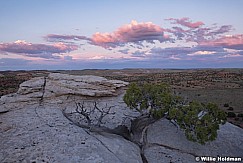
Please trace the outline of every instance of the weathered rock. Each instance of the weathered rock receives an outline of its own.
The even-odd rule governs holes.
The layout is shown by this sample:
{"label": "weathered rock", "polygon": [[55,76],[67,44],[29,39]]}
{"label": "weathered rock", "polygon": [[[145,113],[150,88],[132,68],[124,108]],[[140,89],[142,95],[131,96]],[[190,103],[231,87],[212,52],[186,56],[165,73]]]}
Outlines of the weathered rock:
{"label": "weathered rock", "polygon": [[[242,129],[229,123],[221,126],[218,132],[218,136],[216,140],[211,142],[206,143],[206,145],[203,145],[189,141],[186,138],[183,131],[179,129],[168,120],[166,118],[156,122],[148,127],[147,134],[147,143],[149,147],[145,149],[145,154],[150,162],[155,162],[159,157],[159,160],[169,160],[173,162],[195,162],[195,156],[210,156],[215,157],[220,156],[243,157],[243,136],[242,138],[243,131]],[[151,155],[156,155],[156,157],[151,157]]]}
{"label": "weathered rock", "polygon": [[1,101],[0,102],[0,114],[3,113],[5,113],[9,111],[9,109],[4,106],[5,102]]}
{"label": "weathered rock", "polygon": [[22,83],[20,86],[19,90],[15,93],[3,96],[0,98],[0,102],[12,103],[21,102],[26,102],[36,100],[42,98],[53,98],[61,96],[69,95],[80,96],[97,97],[116,96],[119,94],[119,88],[126,86],[128,83],[123,81],[117,80],[109,80],[105,78],[96,76],[84,75],[86,76],[77,76],[65,74],[56,73],[52,73],[47,77],[37,77]]}
{"label": "weathered rock", "polygon": [[37,78],[33,78],[30,80],[26,81],[21,84],[20,83],[19,90],[18,89],[17,94],[24,95],[30,94],[32,95],[33,93],[40,92],[41,95],[42,92],[44,81],[45,80],[44,77],[35,77]]}
{"label": "weathered rock", "polygon": [[27,105],[22,109],[6,113],[1,115],[0,134],[0,162],[33,162],[31,161],[40,162],[108,162],[106,163],[115,162],[132,162],[137,163],[141,162],[140,149],[134,144],[119,136],[110,134],[102,135],[86,131],[83,129],[74,125],[69,121],[63,117],[61,110],[59,109],[60,105],[53,105],[46,103],[41,107],[37,104],[33,105]]}
{"label": "weathered rock", "polygon": [[148,148],[145,151],[145,156],[148,162],[154,163],[156,162],[163,163],[161,162],[170,163],[191,163],[196,162],[194,156],[185,152],[180,151],[176,150],[174,150],[161,146],[155,145]]}
{"label": "weathered rock", "polygon": [[106,78],[95,76],[88,76],[90,75],[82,76],[77,76],[65,74],[53,73],[52,72],[45,80],[44,77],[34,78],[21,84],[20,87],[19,91],[16,93],[23,95],[41,91],[45,84],[45,92],[44,97],[49,97],[66,95],[71,94],[69,95],[91,96],[100,96],[98,97],[107,96],[111,96],[116,95],[116,89],[125,86],[129,84],[126,82],[121,81],[117,80],[107,80]]}
{"label": "weathered rock", "polygon": [[[9,95],[3,96],[0,101],[2,105],[0,107],[1,112],[0,117],[0,162],[93,162],[125,162],[138,163],[142,162],[139,147],[133,143],[116,134],[91,132],[77,126],[63,116],[63,109],[67,108],[72,111],[75,106],[75,102],[80,102],[84,100],[94,101],[98,101],[100,107],[104,107],[107,103],[108,106],[114,105],[111,111],[116,113],[104,118],[102,125],[112,129],[122,125],[130,126],[126,116],[132,114],[132,110],[128,109],[122,100],[122,94],[116,89],[128,84],[126,82],[118,81],[111,81],[101,77],[91,76],[74,76],[62,74],[50,74],[47,78],[41,77],[32,79],[21,84],[17,93]],[[74,122],[79,120],[72,117]],[[114,96],[112,97],[102,97],[104,96]],[[93,96],[88,98],[86,96]]]}
{"label": "weathered rock", "polygon": [[0,114],[3,114],[8,112],[10,110],[5,107],[1,107],[0,110]]}
{"label": "weathered rock", "polygon": [[91,96],[101,97],[108,96],[112,96],[116,95],[116,89],[120,87],[128,85],[128,83],[126,82],[121,81],[117,80],[107,80],[106,78],[94,76],[87,75],[83,76],[78,76],[63,74],[56,73],[55,75],[54,73],[49,75],[46,81],[46,84],[45,93],[44,97],[48,97],[65,95],[70,94],[70,95]]}

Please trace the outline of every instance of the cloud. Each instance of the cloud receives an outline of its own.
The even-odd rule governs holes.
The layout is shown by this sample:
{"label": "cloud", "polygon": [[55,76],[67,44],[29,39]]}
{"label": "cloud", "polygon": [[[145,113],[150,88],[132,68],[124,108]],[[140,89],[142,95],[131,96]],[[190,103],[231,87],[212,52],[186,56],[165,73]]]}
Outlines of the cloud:
{"label": "cloud", "polygon": [[[44,62],[52,61],[61,65],[64,61],[67,69],[69,64],[75,64],[75,66],[79,67],[78,63],[82,63],[88,67],[89,67],[88,63],[92,63],[95,67],[95,63],[99,63],[102,67],[113,66],[115,67],[118,62],[122,68],[123,67],[122,63],[128,65],[136,64],[143,67],[146,62],[148,67],[153,67],[155,62],[157,65],[164,64],[181,63],[188,63],[192,60],[192,65],[209,61],[221,61],[242,59],[243,53],[243,34],[233,35],[228,35],[234,28],[230,25],[225,25],[219,26],[215,24],[207,26],[201,21],[192,21],[188,18],[175,19],[174,17],[169,19],[173,27],[167,29],[163,26],[156,25],[151,22],[142,22],[132,21],[131,23],[123,25],[112,32],[106,33],[97,32],[90,36],[53,34],[49,34],[44,37],[46,41],[52,42],[49,44],[35,44],[22,41],[17,41],[13,43],[0,43],[0,51],[7,54],[12,53],[32,57],[37,57],[51,59],[55,59],[60,58],[60,60],[42,60]],[[106,48],[96,56],[90,57],[84,56],[85,59],[77,61],[82,56],[71,58],[73,57],[64,54],[78,49],[82,43],[96,46]],[[113,62],[110,65],[105,62]],[[103,51],[108,53],[108,55],[104,54]]]}
{"label": "cloud", "polygon": [[217,52],[207,51],[199,51],[189,54],[186,55],[190,56],[199,56],[202,55],[200,56],[207,55],[213,55]]}
{"label": "cloud", "polygon": [[92,40],[92,44],[106,48],[110,48],[111,47],[113,48],[119,46],[123,46],[128,43],[134,43],[132,44],[142,45],[142,42],[145,42],[154,43],[154,41],[164,42],[170,40],[169,36],[165,35],[164,33],[164,29],[159,26],[154,24],[151,22],[147,22],[137,23],[139,22],[133,20],[130,24],[123,25],[114,32],[110,33],[100,33],[98,32],[93,35],[91,39]]}
{"label": "cloud", "polygon": [[239,34],[241,35],[232,35],[224,36],[214,40],[205,41],[200,43],[200,45],[206,46],[226,48],[230,49],[239,50],[243,50],[243,34]]}
{"label": "cloud", "polygon": [[[232,25],[225,25],[218,27],[216,25],[212,27],[201,27],[205,24],[201,21],[192,22],[189,18],[182,18],[180,19],[172,18],[167,19],[173,24],[181,25],[181,27],[175,26],[169,29],[162,28],[158,25],[154,24],[151,22],[143,22],[139,23],[133,19],[130,24],[126,24],[120,27],[113,32],[107,33],[103,33],[97,32],[90,37],[77,35],[70,35],[50,34],[44,37],[48,41],[56,42],[56,41],[60,42],[69,41],[77,41],[86,40],[90,44],[103,47],[103,48],[110,49],[127,45],[142,49],[142,48],[148,45],[144,43],[155,43],[156,40],[161,43],[166,41],[175,42],[178,40],[183,40],[187,42],[192,42],[199,43],[218,38],[224,34],[232,30]],[[125,54],[128,52],[120,50],[119,51]],[[169,36],[164,33],[166,33],[173,34]]]}
{"label": "cloud", "polygon": [[172,33],[175,37],[176,36],[177,39],[181,40],[187,35],[188,31],[189,30],[184,30],[183,28],[179,27],[172,27],[172,29],[166,29],[166,32]]}
{"label": "cloud", "polygon": [[225,49],[222,47],[218,47],[207,45],[198,45],[193,47],[192,46],[191,51],[197,52],[195,51],[202,51],[215,52],[220,53],[221,52],[225,52]]}
{"label": "cloud", "polygon": [[146,57],[146,53],[145,55],[146,51],[138,51],[140,50],[136,51],[132,53],[132,57],[142,57],[142,58]]}
{"label": "cloud", "polygon": [[129,54],[129,49],[121,49],[123,50],[118,50],[118,52],[120,52],[124,54]]}
{"label": "cloud", "polygon": [[90,38],[86,37],[87,36],[72,35],[68,35],[52,34],[48,34],[48,35],[44,37],[47,41],[55,42],[59,41],[57,42],[68,40],[72,40],[76,41],[81,40],[86,40],[90,41]]}
{"label": "cloud", "polygon": [[[181,18],[179,19],[173,18],[168,19],[174,26],[167,29],[161,26],[148,22],[141,22],[133,21],[129,24],[124,25],[113,31],[108,33],[101,33],[97,32],[90,37],[74,35],[63,35],[51,34],[46,36],[47,40],[58,41],[67,41],[72,40],[77,41],[86,40],[88,44],[102,47],[108,50],[111,50],[118,47],[117,51],[124,54],[133,59],[144,60],[173,61],[178,60],[185,61],[194,60],[194,61],[216,60],[222,58],[238,58],[240,54],[239,50],[243,50],[242,35],[226,35],[234,29],[231,25],[226,25],[218,26],[216,23],[211,26],[207,26],[201,21],[193,21],[188,18]],[[107,58],[103,55],[101,56],[96,56],[89,59],[94,60],[102,60]],[[170,42],[170,47],[164,48],[155,42],[165,43]],[[233,52],[225,49],[234,50],[238,52]],[[119,48],[124,46],[124,49]],[[176,47],[174,43],[178,44]]]}
{"label": "cloud", "polygon": [[52,45],[42,44],[34,44],[26,42],[26,41],[19,40],[13,43],[0,43],[0,51],[18,54],[30,57],[37,57],[49,59],[51,58],[56,59],[60,57],[54,55],[54,54],[58,54],[70,52],[78,49],[78,46],[69,44],[60,43],[56,43]]}
{"label": "cloud", "polygon": [[184,40],[187,42],[194,42],[198,43],[206,41],[215,39],[221,37],[222,37],[222,35],[229,32],[233,30],[233,27],[230,25],[216,26],[216,24],[213,25],[215,26],[207,27],[203,27],[205,24],[203,22],[199,21],[193,23],[189,18],[180,18],[182,19],[168,18],[170,19],[165,19],[171,21],[171,23],[177,25],[181,25],[181,27],[175,26],[169,29],[166,29],[166,32],[171,33],[173,37],[174,35],[175,40]]}
{"label": "cloud", "polygon": [[216,39],[222,37],[224,34],[229,32],[232,31],[232,26],[230,25],[222,25],[224,26],[216,27],[211,27],[203,28],[201,27],[194,30],[190,30],[186,35],[187,35],[187,41],[193,41],[199,43]]}
{"label": "cloud", "polygon": [[138,22],[134,20],[129,24],[127,24],[122,26],[115,31],[110,33],[103,33],[97,32],[93,34],[91,38],[85,36],[73,35],[69,35],[49,34],[44,37],[47,41],[56,42],[56,41],[60,42],[67,41],[72,41],[70,40],[77,41],[84,40],[88,41],[88,43],[93,45],[100,46],[107,49],[112,48],[125,46],[127,44],[134,44],[139,46],[143,46],[142,42],[153,43],[154,43],[154,41],[164,42],[170,40],[169,36],[165,35],[164,32],[165,30],[159,26],[154,24],[151,22],[146,22],[138,23]]}
{"label": "cloud", "polygon": [[188,54],[193,52],[191,51],[195,51],[190,47],[178,47],[162,48],[158,47],[156,48],[152,48],[149,53],[153,56],[157,57],[168,58],[172,57],[172,56],[176,57],[174,56],[182,56]]}
{"label": "cloud", "polygon": [[189,18],[185,17],[180,19],[173,18],[165,19],[166,20],[172,21],[172,24],[178,24],[182,26],[184,26],[190,28],[198,28],[203,25],[204,25],[204,23],[200,21],[196,22],[191,22]]}
{"label": "cloud", "polygon": [[233,30],[231,29],[234,28],[230,25],[224,25],[220,27],[219,28],[214,30],[215,31],[211,31],[208,35],[217,35],[227,33]]}
{"label": "cloud", "polygon": [[207,57],[211,56],[216,57],[214,58],[220,57],[223,55],[230,54],[223,48],[219,47],[205,46],[207,45],[203,46],[197,45],[199,46],[189,47],[178,47],[160,48],[162,47],[153,48],[149,51],[150,57],[158,58],[171,59],[178,59],[176,60],[182,59],[186,60],[193,56],[194,58],[194,59],[202,57]]}
{"label": "cloud", "polygon": [[91,60],[99,60],[108,59],[104,56],[100,55],[97,55],[92,57],[88,58]]}
{"label": "cloud", "polygon": [[231,58],[234,57],[232,58],[237,57],[243,57],[242,55],[238,54],[226,54],[228,55],[224,55],[223,58]]}

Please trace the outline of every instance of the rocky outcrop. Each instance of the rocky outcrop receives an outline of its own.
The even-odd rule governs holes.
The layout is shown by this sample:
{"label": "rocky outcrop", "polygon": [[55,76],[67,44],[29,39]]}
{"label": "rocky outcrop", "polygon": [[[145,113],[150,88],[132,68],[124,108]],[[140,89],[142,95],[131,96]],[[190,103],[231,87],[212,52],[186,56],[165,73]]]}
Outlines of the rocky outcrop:
{"label": "rocky outcrop", "polygon": [[46,78],[44,77],[35,78],[31,80],[25,82],[21,84],[17,94],[24,95],[28,94],[33,95],[33,93],[39,92],[42,88],[44,84],[42,83],[45,83],[45,92],[44,97],[47,98],[65,95],[70,95],[91,96],[101,97],[106,96],[112,96],[116,95],[116,89],[128,85],[128,83],[126,82],[121,81],[117,80],[107,80],[106,78],[95,76],[88,76],[90,75],[82,76],[77,76],[65,74],[53,73]]}
{"label": "rocky outcrop", "polygon": [[111,129],[121,126],[127,125],[129,127],[129,121],[126,115],[131,115],[135,114],[129,109],[127,109],[122,101],[122,87],[127,85],[128,83],[116,80],[117,81],[108,80],[102,77],[92,76],[75,76],[63,74],[51,74],[47,77],[42,77],[34,78],[21,84],[17,93],[4,96],[0,99],[1,106],[0,107],[0,162],[91,162],[108,162],[132,162],[137,163],[142,162],[139,146],[125,139],[118,134],[114,134],[103,132],[92,132],[88,129],[78,127],[75,123],[84,117],[77,116],[70,116],[72,122],[65,118],[63,114],[64,109],[69,113],[75,110],[75,103],[83,101],[91,105],[96,100],[100,108],[104,105],[113,106],[111,111],[116,113],[105,117],[103,125]]}
{"label": "rocky outcrop", "polygon": [[77,76],[55,73],[45,77],[34,78],[21,84],[17,93],[0,97],[0,162],[90,162],[126,162],[130,163],[149,162],[195,162],[195,156],[226,156],[243,157],[243,129],[227,123],[219,129],[217,140],[203,145],[191,142],[186,139],[183,132],[167,120],[163,119],[155,122],[149,118],[136,118],[140,114],[127,108],[123,100],[124,91],[123,87],[129,83],[117,80],[108,80],[102,77],[92,76]]}
{"label": "rocky outcrop", "polygon": [[123,81],[117,80],[107,80],[106,78],[95,76],[88,75],[82,76],[77,76],[65,74],[56,73],[52,73],[47,77],[37,77],[27,81],[20,84],[19,89],[16,93],[2,96],[0,100],[0,104],[5,102],[6,103],[13,103],[22,102],[37,101],[44,98],[47,99],[53,99],[54,102],[57,97],[70,95],[74,96],[87,97],[110,97],[119,95],[120,89],[118,89],[125,86],[129,84]]}

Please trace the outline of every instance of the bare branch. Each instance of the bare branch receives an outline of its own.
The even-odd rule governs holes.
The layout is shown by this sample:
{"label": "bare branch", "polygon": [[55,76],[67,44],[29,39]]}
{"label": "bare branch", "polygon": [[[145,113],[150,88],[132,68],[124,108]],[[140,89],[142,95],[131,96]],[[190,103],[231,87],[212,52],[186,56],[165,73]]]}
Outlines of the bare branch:
{"label": "bare branch", "polygon": [[86,102],[91,104],[90,106],[86,104],[85,101],[79,102],[75,102],[74,100],[76,106],[74,111],[70,113],[67,113],[66,116],[69,116],[73,114],[77,114],[81,115],[83,119],[85,119],[87,123],[86,125],[90,128],[93,126],[100,127],[102,126],[100,125],[104,123],[102,122],[105,116],[106,117],[108,115],[114,115],[115,113],[116,112],[111,112],[111,109],[116,106],[107,106],[109,105],[106,103],[103,108],[99,106],[97,101],[93,101],[92,103],[93,103],[93,107],[91,106],[92,104],[91,103],[90,102],[92,101],[87,101]]}
{"label": "bare branch", "polygon": [[84,100],[82,104],[80,103],[76,103],[75,101],[76,105],[76,109],[75,109],[77,113],[81,114],[82,115],[86,118],[88,125],[89,127],[91,124],[90,114],[91,113],[87,112],[87,108],[86,110],[84,106]]}
{"label": "bare branch", "polygon": [[103,118],[106,116],[110,114],[115,114],[115,112],[111,113],[110,112],[111,108],[115,106],[110,106],[106,111],[106,109],[108,106],[106,102],[105,108],[104,106],[101,110],[97,105],[97,102],[94,102],[94,108],[100,112],[100,115],[96,124],[98,126],[100,126],[102,123]]}

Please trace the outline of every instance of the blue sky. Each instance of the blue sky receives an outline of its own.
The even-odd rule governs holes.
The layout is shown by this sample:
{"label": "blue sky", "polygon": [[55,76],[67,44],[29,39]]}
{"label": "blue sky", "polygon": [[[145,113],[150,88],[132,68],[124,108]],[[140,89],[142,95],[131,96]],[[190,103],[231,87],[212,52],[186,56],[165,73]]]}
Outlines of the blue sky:
{"label": "blue sky", "polygon": [[6,0],[0,2],[1,9],[0,12],[0,70],[37,69],[75,69],[98,68],[193,68],[243,68],[243,21],[240,19],[243,14],[243,0],[205,0],[201,1],[191,0],[155,0],[151,1],[147,0],[133,1],[124,0],[120,1],[116,0],[90,1],[74,0],[70,1],[64,0],[44,0],[40,1],[26,0]]}

